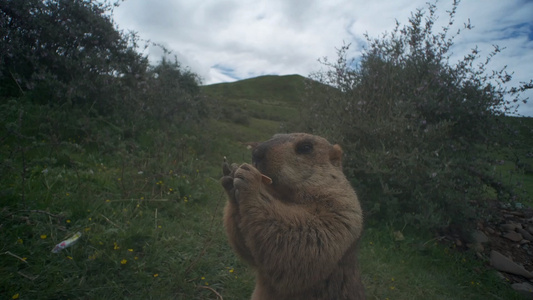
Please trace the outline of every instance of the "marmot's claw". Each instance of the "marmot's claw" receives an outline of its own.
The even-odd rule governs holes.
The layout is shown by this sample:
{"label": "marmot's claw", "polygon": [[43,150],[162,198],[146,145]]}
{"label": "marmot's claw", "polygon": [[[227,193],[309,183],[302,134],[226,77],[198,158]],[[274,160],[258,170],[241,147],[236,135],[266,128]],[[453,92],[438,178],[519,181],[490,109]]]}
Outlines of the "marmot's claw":
{"label": "marmot's claw", "polygon": [[231,170],[229,164],[226,162],[225,161],[222,165],[222,169],[224,177],[225,176],[227,176],[231,174]]}
{"label": "marmot's claw", "polygon": [[232,188],[233,190],[233,177],[229,176],[223,176],[220,181],[225,190],[230,191]]}

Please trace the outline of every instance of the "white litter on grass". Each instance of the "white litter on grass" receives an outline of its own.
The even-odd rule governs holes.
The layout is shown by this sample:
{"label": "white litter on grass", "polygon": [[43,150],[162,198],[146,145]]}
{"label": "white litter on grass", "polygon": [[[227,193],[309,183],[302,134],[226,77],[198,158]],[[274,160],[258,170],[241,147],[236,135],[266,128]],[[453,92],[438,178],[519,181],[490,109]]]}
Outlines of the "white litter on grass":
{"label": "white litter on grass", "polygon": [[52,253],[57,253],[66,248],[73,245],[82,235],[81,232],[78,232],[71,237],[63,241],[58,244],[52,249]]}

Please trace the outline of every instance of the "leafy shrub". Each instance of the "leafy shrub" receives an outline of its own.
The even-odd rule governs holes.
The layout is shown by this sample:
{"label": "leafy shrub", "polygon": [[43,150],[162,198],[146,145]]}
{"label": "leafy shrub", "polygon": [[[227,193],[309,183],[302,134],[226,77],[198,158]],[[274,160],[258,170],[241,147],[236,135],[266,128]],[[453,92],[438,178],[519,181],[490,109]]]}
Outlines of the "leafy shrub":
{"label": "leafy shrub", "polygon": [[113,5],[106,1],[43,1],[39,0],[21,1],[0,1],[0,33],[3,41],[0,47],[0,98],[10,103],[14,100],[20,112],[20,120],[29,119],[39,127],[27,126],[20,134],[57,144],[72,138],[103,151],[114,151],[118,142],[125,139],[135,139],[147,128],[162,126],[166,129],[170,126],[193,127],[208,116],[209,110],[200,94],[198,76],[185,69],[176,61],[172,62],[164,59],[155,66],[150,66],[146,57],[137,52],[139,40],[135,34],[125,34],[115,28],[112,18]]}
{"label": "leafy shrub", "polygon": [[[454,36],[448,36],[453,23],[457,2],[449,13],[449,25],[439,33],[432,33],[436,17],[436,6],[429,3],[427,13],[420,9],[410,17],[408,26],[400,27],[399,22],[391,33],[377,39],[366,36],[369,45],[358,64],[348,58],[349,44],[339,48],[337,61],[320,60],[328,69],[312,74],[308,84],[308,92],[302,107],[306,111],[305,130],[322,134],[343,144],[348,156],[345,163],[345,168],[359,190],[367,212],[387,219],[435,229],[468,223],[474,219],[475,202],[483,197],[485,185],[490,185],[498,189],[501,197],[513,197],[509,189],[494,185],[489,173],[491,160],[485,151],[497,141],[502,130],[500,117],[506,113],[515,112],[515,103],[521,100],[517,92],[529,85],[507,90],[503,86],[512,79],[505,69],[485,75],[488,62],[501,50],[496,46],[484,62],[476,64],[480,56],[478,50],[474,49],[456,64],[448,62]],[[463,29],[471,29],[470,23]]]}

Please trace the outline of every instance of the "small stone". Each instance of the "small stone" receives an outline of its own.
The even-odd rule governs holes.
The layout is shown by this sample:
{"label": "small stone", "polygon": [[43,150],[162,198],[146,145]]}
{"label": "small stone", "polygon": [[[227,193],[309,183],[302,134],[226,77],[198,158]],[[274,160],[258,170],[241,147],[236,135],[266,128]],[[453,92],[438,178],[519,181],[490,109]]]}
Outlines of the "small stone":
{"label": "small stone", "polygon": [[526,230],[520,228],[516,230],[520,233],[524,239],[528,240],[529,241],[533,241],[533,235],[532,235]]}
{"label": "small stone", "polygon": [[477,230],[472,233],[472,237],[475,243],[480,243],[480,244],[489,242],[489,241],[488,237],[481,231]]}
{"label": "small stone", "polygon": [[533,226],[528,226],[528,228],[527,229],[530,234],[533,234]]}
{"label": "small stone", "polygon": [[455,243],[457,247],[462,247],[463,244],[462,244],[461,240],[457,239],[456,239]]}
{"label": "small stone", "polygon": [[489,227],[487,227],[486,229],[485,227],[485,232],[488,234],[495,234],[495,233],[494,229],[493,229]]}
{"label": "small stone", "polygon": [[502,236],[512,241],[516,242],[520,242],[523,238],[521,234],[513,231],[514,232],[508,232]]}
{"label": "small stone", "polygon": [[525,268],[517,264],[502,254],[492,249],[490,258],[491,264],[494,268],[500,271],[513,274],[522,276],[528,279],[533,279],[533,274],[525,269]]}
{"label": "small stone", "polygon": [[483,223],[479,222],[477,222],[477,228],[481,230],[485,229],[484,228],[484,227]]}
{"label": "small stone", "polygon": [[511,232],[515,230],[516,228],[516,224],[504,224],[500,226],[502,230],[506,231],[507,232]]}
{"label": "small stone", "polygon": [[532,284],[525,282],[521,282],[523,283],[515,283],[511,285],[514,290],[518,292],[524,296],[528,299],[533,299],[533,285],[530,285]]}
{"label": "small stone", "polygon": [[484,248],[482,244],[480,243],[474,243],[472,244],[467,244],[467,247],[472,250],[476,252],[477,253],[483,252],[484,250]]}
{"label": "small stone", "polygon": [[[519,211],[511,211],[510,213],[513,215],[520,217],[523,217],[524,216],[523,212]],[[524,206],[520,203],[515,203],[518,205],[517,208],[522,209],[523,207]],[[520,208],[518,207],[519,205],[520,207]]]}
{"label": "small stone", "polygon": [[401,241],[405,240],[405,238],[401,231],[396,231],[392,234],[394,235],[394,240],[397,241]]}

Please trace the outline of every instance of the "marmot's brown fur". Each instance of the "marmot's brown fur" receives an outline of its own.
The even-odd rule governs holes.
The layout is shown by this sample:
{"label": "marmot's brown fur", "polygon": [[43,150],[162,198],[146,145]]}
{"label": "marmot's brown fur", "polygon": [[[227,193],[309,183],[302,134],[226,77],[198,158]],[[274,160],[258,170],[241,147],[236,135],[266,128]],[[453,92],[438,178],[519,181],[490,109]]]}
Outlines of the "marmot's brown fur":
{"label": "marmot's brown fur", "polygon": [[[332,145],[324,138],[302,133],[276,135],[270,140],[259,144],[253,149],[252,164],[233,165],[224,167],[224,176],[221,181],[229,197],[225,210],[224,223],[230,243],[236,252],[256,270],[256,285],[252,296],[254,300],[364,299],[364,293],[358,269],[356,254],[357,243],[361,235],[363,223],[362,211],[356,194],[343,174],[341,165],[342,151],[339,145]],[[272,182],[264,179],[263,174],[271,178]]]}

